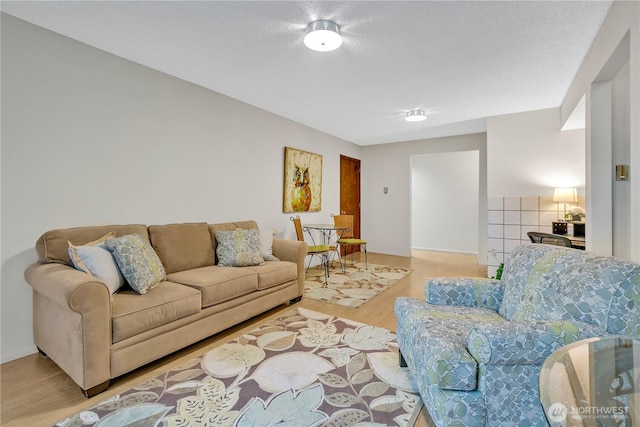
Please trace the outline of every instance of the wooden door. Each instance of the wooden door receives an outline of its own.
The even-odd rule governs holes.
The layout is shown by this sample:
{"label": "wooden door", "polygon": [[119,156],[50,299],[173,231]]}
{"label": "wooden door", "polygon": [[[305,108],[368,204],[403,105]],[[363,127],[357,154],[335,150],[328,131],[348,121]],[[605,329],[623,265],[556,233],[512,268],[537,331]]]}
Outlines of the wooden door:
{"label": "wooden door", "polygon": [[[361,199],[360,188],[360,160],[342,155],[340,157],[340,214],[348,214],[354,216],[354,227],[353,234],[355,238],[360,238],[360,221],[361,217],[360,206]],[[360,247],[355,247],[354,252],[360,251]]]}

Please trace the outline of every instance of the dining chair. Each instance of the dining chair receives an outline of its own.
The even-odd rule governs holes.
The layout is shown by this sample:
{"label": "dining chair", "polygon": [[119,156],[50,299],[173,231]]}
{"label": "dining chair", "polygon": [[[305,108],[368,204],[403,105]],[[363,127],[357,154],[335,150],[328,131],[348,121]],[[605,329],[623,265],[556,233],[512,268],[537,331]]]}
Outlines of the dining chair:
{"label": "dining chair", "polygon": [[[353,234],[354,223],[354,219],[353,215],[346,215],[342,214],[333,216],[334,222],[334,226],[337,228],[346,228],[346,229],[337,240],[338,247],[344,246],[351,255],[352,266],[354,264],[353,247],[358,246],[362,249],[365,255],[365,267],[368,271],[367,249],[366,248],[367,242],[364,240],[359,238],[355,238]],[[346,268],[346,258],[343,266],[342,261],[341,250],[337,250],[343,270]],[[345,259],[347,254],[345,253]]]}
{"label": "dining chair", "polygon": [[[312,241],[315,244],[311,245],[307,245],[307,256],[310,256],[306,271],[308,271],[314,256],[320,257],[324,268],[325,280],[327,284],[329,273],[328,259],[329,245],[323,244],[317,246],[313,240],[313,236],[309,233]],[[299,241],[305,241],[304,236],[303,228],[300,217],[298,216],[289,218],[293,221],[297,239]]]}
{"label": "dining chair", "polygon": [[558,235],[540,232],[535,232],[527,232],[528,237],[532,243],[538,243],[554,245],[558,246],[573,247],[570,239],[566,237]]}
{"label": "dining chair", "polygon": [[[327,242],[329,246],[328,259],[331,266],[332,260],[332,256],[336,253],[341,268],[344,273],[345,269],[342,264],[339,249],[338,241],[344,232],[344,230],[338,230],[336,229],[334,233],[328,236],[328,240]],[[333,219],[335,215],[330,213],[330,217]],[[336,224],[334,219],[334,228],[335,230]]]}

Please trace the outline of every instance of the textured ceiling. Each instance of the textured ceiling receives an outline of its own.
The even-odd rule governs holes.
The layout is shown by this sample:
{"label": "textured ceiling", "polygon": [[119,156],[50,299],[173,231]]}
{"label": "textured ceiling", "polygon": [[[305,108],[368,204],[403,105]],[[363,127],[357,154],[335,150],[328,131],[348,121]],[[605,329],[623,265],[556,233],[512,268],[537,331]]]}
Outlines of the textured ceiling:
{"label": "textured ceiling", "polygon": [[[202,86],[355,143],[365,145],[486,131],[485,117],[559,106],[609,9],[611,1],[321,1],[317,2],[253,1],[105,1],[16,1],[1,1],[2,11],[111,53]],[[325,53],[308,50],[302,41],[307,23],[317,19],[331,19],[340,26],[344,41],[341,49]],[[428,120],[412,124],[403,120],[406,111],[420,108],[429,112]]]}

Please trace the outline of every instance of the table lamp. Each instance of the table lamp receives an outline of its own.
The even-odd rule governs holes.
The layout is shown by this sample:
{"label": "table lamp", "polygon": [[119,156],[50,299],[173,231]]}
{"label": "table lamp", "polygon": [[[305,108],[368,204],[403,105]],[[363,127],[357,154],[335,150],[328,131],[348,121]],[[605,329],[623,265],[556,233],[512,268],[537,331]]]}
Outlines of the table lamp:
{"label": "table lamp", "polygon": [[565,187],[563,188],[555,188],[552,200],[557,203],[559,211],[559,203],[564,203],[563,214],[562,219],[560,219],[556,222],[553,223],[553,232],[557,234],[567,234],[567,224],[565,219],[566,213],[566,203],[577,203],[577,192],[576,188],[569,188]]}

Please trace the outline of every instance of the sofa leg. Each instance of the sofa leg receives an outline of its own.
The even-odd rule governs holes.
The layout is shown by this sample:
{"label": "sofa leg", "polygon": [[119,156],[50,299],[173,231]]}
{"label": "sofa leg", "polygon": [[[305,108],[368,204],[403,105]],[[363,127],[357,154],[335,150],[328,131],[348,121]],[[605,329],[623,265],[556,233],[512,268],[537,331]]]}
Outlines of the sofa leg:
{"label": "sofa leg", "polygon": [[290,304],[294,304],[300,302],[302,299],[302,295],[299,296],[295,298],[290,300]]}
{"label": "sofa leg", "polygon": [[400,367],[406,367],[408,366],[404,357],[401,351],[400,350],[398,351],[399,355],[399,363]]}
{"label": "sofa leg", "polygon": [[85,396],[85,397],[90,398],[104,391],[108,388],[110,384],[110,380],[108,380],[104,382],[93,387],[89,389],[82,389],[82,391]]}
{"label": "sofa leg", "polygon": [[48,357],[47,354],[38,347],[37,348],[37,349],[39,353],[42,357]]}

